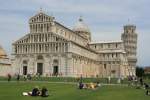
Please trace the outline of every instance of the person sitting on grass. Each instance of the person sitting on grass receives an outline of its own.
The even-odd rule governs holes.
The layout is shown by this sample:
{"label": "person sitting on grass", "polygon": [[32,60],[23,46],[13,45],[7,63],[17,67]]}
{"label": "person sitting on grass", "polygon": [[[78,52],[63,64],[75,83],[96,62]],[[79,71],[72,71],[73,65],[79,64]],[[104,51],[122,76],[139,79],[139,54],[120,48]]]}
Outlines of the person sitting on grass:
{"label": "person sitting on grass", "polygon": [[101,87],[101,86],[100,82],[96,82],[96,87]]}
{"label": "person sitting on grass", "polygon": [[88,88],[88,84],[83,84],[83,89],[87,89]]}
{"label": "person sitting on grass", "polygon": [[96,87],[97,86],[93,83],[90,83],[90,89],[95,89]]}
{"label": "person sitting on grass", "polygon": [[87,83],[83,85],[83,89],[93,89],[93,90],[101,86],[102,85],[98,82],[99,83]]}
{"label": "person sitting on grass", "polygon": [[48,91],[46,88],[47,87],[43,87],[41,91],[41,95],[39,96],[44,97],[48,97],[49,96]]}
{"label": "person sitting on grass", "polygon": [[38,86],[36,86],[32,91],[32,93],[28,95],[35,96],[39,96],[40,94],[40,92]]}
{"label": "person sitting on grass", "polygon": [[23,92],[22,95],[25,96],[39,96],[40,94],[40,92],[38,86],[34,87],[36,88],[33,88],[32,92]]}
{"label": "person sitting on grass", "polygon": [[79,82],[79,89],[83,89],[84,85],[82,82]]}

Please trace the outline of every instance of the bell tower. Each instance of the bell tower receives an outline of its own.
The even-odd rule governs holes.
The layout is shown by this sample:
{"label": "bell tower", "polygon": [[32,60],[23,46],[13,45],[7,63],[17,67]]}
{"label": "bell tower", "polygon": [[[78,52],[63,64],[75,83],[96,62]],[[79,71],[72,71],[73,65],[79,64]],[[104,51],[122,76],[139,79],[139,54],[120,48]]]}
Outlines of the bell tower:
{"label": "bell tower", "polygon": [[125,25],[124,28],[124,32],[122,34],[122,38],[121,36],[123,43],[124,41],[124,47],[127,54],[127,56],[129,67],[129,71],[130,75],[135,75],[136,64],[137,60],[137,39],[136,26],[134,25]]}

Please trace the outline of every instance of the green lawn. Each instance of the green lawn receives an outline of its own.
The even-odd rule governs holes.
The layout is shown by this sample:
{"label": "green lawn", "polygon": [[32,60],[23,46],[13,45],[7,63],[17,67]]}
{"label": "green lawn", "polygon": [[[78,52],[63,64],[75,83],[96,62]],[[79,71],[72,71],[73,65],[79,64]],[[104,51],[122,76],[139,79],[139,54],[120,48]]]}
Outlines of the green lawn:
{"label": "green lawn", "polygon": [[[0,82],[0,100],[150,100],[150,96],[146,96],[145,93],[146,92],[142,89],[136,89],[133,87],[122,86],[118,85],[112,86],[103,86],[96,90],[78,90],[76,84],[72,84],[56,83],[37,82],[18,82],[20,83],[14,82],[9,82],[11,83],[5,82]],[[25,91],[31,91],[34,86],[35,86],[38,85],[39,87],[46,86],[48,89],[51,95],[49,97],[45,98],[38,97],[22,96],[22,92]]]}

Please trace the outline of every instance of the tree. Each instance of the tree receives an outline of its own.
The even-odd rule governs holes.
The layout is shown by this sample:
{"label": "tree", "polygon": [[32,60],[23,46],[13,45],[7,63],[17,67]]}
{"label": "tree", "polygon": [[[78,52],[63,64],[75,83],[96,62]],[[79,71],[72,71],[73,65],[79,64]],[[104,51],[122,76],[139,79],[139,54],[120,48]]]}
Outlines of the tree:
{"label": "tree", "polygon": [[141,67],[136,67],[136,76],[141,77],[144,75],[144,69]]}

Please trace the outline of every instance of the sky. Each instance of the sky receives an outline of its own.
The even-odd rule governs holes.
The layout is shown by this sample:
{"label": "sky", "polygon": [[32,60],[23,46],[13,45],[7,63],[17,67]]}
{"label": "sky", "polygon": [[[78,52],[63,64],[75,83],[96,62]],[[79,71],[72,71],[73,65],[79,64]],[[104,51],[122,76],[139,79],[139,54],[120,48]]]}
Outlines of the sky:
{"label": "sky", "polygon": [[137,65],[142,66],[146,66],[150,65],[149,59],[150,57],[149,53],[150,49],[150,19],[149,21],[150,15],[149,11],[150,9],[150,0],[0,0],[0,43],[10,57],[12,50],[12,43],[20,38],[26,34],[29,33],[29,29],[28,22],[29,18],[33,16],[37,13],[39,12],[40,8],[42,8],[45,13],[49,15],[54,16],[57,21],[71,29],[72,29],[75,24],[80,16],[82,16],[84,21],[88,26],[90,29],[92,36],[92,41],[104,41],[121,40],[121,33],[123,33],[123,26],[129,24],[133,24],[137,26],[136,32],[138,35],[138,47],[137,54],[138,60]]}

